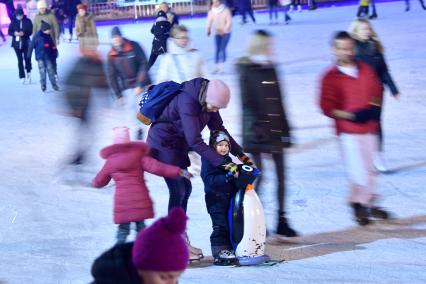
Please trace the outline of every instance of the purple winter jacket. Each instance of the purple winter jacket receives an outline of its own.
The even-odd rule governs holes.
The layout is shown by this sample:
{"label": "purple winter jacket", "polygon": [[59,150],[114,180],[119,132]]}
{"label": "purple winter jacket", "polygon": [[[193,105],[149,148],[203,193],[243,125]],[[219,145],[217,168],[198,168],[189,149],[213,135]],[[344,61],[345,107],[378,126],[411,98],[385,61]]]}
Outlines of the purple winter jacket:
{"label": "purple winter jacket", "polygon": [[152,124],[148,133],[147,142],[151,148],[151,156],[162,162],[184,168],[190,167],[190,161],[188,155],[188,151],[195,151],[201,156],[205,158],[214,166],[219,166],[224,162],[224,158],[205,143],[202,138],[201,132],[207,125],[210,130],[218,130],[225,131],[229,135],[231,142],[231,153],[235,155],[242,152],[241,148],[223,126],[223,120],[218,112],[207,112],[202,110],[202,106],[199,100],[200,91],[202,86],[203,78],[197,78],[184,83],[183,91],[174,97],[168,105],[163,111],[160,117],[168,122],[157,122]]}

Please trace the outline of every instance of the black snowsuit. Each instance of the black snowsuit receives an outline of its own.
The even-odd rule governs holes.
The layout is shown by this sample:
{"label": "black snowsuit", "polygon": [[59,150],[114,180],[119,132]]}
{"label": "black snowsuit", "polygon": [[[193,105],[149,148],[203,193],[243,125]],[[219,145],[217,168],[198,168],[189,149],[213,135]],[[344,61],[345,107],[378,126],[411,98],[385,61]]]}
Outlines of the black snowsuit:
{"label": "black snowsuit", "polygon": [[172,26],[170,22],[168,20],[165,20],[161,21],[157,21],[153,26],[151,29],[151,33],[155,36],[154,37],[152,44],[152,48],[148,64],[148,69],[150,69],[154,64],[159,55],[163,54],[167,52],[167,41],[170,35],[170,31]]}
{"label": "black snowsuit", "polygon": [[[31,20],[24,15],[22,20],[19,20],[15,17],[9,26],[8,30],[8,34],[12,37],[12,45],[10,45],[14,48],[17,58],[18,62],[19,74],[19,78],[25,78],[25,70],[29,73],[31,72],[32,68],[31,61],[31,57],[28,57],[28,49],[31,41],[30,37],[32,33],[33,27]],[[15,32],[23,32],[25,35],[18,37],[14,36]],[[24,68],[24,61],[25,63],[25,69]]]}
{"label": "black snowsuit", "polygon": [[[230,200],[237,190],[237,189],[233,176],[227,175],[228,172],[222,167],[215,167],[206,159],[202,157],[201,177],[204,183],[205,199],[207,210],[210,215],[212,221],[213,231],[210,238],[212,253],[213,257],[217,257],[217,256],[221,250],[232,250],[230,239],[229,225],[228,220],[228,212],[230,204]],[[230,163],[232,160],[228,155],[226,158]]]}

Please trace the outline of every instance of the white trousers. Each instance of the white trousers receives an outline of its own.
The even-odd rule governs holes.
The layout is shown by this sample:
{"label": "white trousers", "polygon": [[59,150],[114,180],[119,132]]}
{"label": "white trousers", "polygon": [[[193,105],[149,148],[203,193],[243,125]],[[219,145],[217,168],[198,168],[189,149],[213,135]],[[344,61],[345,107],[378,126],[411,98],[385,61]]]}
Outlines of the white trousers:
{"label": "white trousers", "polygon": [[340,135],[341,149],[347,175],[350,185],[351,192],[349,198],[349,202],[354,203],[360,203],[366,206],[372,206],[373,204],[376,191],[376,173],[374,169],[373,161],[375,153],[378,151],[378,139],[376,134],[350,134],[344,133]]}

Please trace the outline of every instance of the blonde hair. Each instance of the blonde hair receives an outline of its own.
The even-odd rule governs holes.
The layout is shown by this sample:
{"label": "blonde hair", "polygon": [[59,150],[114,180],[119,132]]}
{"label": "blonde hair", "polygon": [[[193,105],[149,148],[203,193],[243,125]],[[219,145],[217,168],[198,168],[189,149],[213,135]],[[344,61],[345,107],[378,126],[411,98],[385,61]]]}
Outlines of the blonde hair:
{"label": "blonde hair", "polygon": [[366,19],[355,19],[351,24],[349,28],[349,32],[353,38],[360,41],[361,40],[359,36],[359,28],[361,24],[367,24],[369,27],[371,31],[372,35],[371,34],[371,39],[375,41],[377,45],[379,52],[383,54],[384,52],[384,48],[377,34],[374,30],[370,22]]}
{"label": "blonde hair", "polygon": [[263,54],[268,54],[269,47],[271,43],[272,39],[272,35],[263,30],[259,30],[254,33],[250,38],[248,44],[247,51],[247,55],[249,56]]}
{"label": "blonde hair", "polygon": [[173,39],[174,38],[179,34],[182,33],[187,33],[189,32],[187,27],[183,25],[176,25],[171,29],[170,34],[170,35]]}

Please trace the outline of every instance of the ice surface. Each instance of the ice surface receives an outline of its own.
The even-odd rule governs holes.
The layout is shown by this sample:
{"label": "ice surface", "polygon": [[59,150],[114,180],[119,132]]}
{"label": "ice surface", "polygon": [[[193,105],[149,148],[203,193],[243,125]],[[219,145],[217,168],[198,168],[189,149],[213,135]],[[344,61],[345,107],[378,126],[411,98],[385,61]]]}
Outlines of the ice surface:
{"label": "ice surface", "polygon": [[[391,224],[380,223],[366,228],[355,227],[346,199],[348,192],[338,146],[330,120],[321,115],[317,106],[317,88],[319,76],[330,63],[329,39],[333,31],[347,29],[356,12],[356,6],[326,8],[311,12],[294,13],[291,25],[269,26],[267,13],[257,13],[258,25],[239,26],[239,17],[234,18],[234,27],[230,42],[226,74],[219,76],[231,85],[233,95],[229,108],[222,112],[226,126],[236,138],[240,139],[240,111],[237,84],[232,62],[243,53],[247,36],[256,28],[267,29],[276,35],[276,51],[286,95],[287,108],[298,146],[288,152],[288,190],[287,207],[290,223],[304,235],[295,241],[269,244],[266,251],[275,259],[285,259],[284,263],[268,268],[254,267],[235,268],[213,267],[187,269],[179,283],[368,283],[426,283],[426,204],[425,177],[426,155],[425,108],[426,34],[425,13],[414,0],[411,11],[406,13],[403,2],[377,4],[379,18],[373,23],[384,44],[389,65],[402,96],[400,101],[393,100],[387,91],[384,121],[386,158],[394,173],[380,176],[381,204],[393,212],[399,219]],[[61,93],[48,92],[42,95],[38,81],[38,68],[33,60],[33,85],[19,84],[15,55],[9,43],[0,47],[0,97],[1,144],[0,155],[0,282],[17,283],[87,283],[91,280],[90,269],[93,259],[114,243],[116,227],[112,222],[112,203],[113,187],[102,189],[65,185],[57,181],[56,174],[74,146],[75,121],[58,114]],[[194,245],[201,247],[209,255],[210,220],[205,208],[203,189],[200,177],[193,179],[193,192],[189,202],[189,234]],[[98,107],[89,172],[83,175],[90,179],[103,163],[97,155],[99,149],[110,143],[110,128],[118,124],[112,102]],[[205,35],[205,18],[182,19],[190,28],[194,46],[205,55],[209,71],[213,69],[213,40]],[[275,182],[272,165],[267,162],[264,172],[267,178],[262,191],[269,229],[274,229],[276,207]],[[162,178],[147,176],[148,183],[158,217],[166,213],[168,194]],[[139,41],[148,53],[151,43],[150,24],[145,23],[122,25],[124,35]],[[63,43],[59,47],[59,77],[63,78],[77,54],[78,43]],[[108,48],[110,26],[101,26],[99,30],[104,55]]]}

